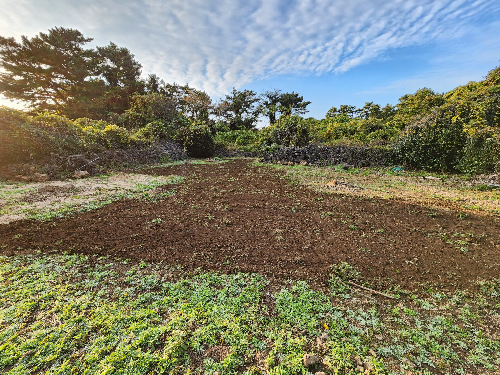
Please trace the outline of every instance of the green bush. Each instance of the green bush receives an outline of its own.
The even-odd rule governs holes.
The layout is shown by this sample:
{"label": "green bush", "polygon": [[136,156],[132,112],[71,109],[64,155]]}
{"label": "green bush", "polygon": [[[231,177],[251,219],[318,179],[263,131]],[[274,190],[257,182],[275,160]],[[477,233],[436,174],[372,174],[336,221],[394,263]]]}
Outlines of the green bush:
{"label": "green bush", "polygon": [[456,108],[451,105],[447,105],[442,108],[433,111],[431,114],[424,117],[413,124],[407,127],[393,146],[394,153],[399,162],[407,167],[421,169],[439,171],[455,171],[463,155],[466,138],[463,123],[456,113]]}
{"label": "green bush", "polygon": [[131,141],[137,144],[150,144],[158,140],[165,140],[174,139],[177,134],[178,130],[173,123],[167,123],[162,120],[156,120],[149,123],[145,126],[136,131],[131,137]]}
{"label": "green bush", "polygon": [[125,122],[128,128],[138,129],[143,127],[150,123],[160,120],[164,123],[175,123],[179,120],[179,116],[174,101],[164,95],[155,93],[149,93],[151,94],[141,95],[137,94],[133,95],[130,105],[130,109],[126,111],[125,115],[122,120]]}
{"label": "green bush", "polygon": [[313,141],[330,144],[336,144],[340,142],[345,143],[350,143],[351,141],[360,142],[368,144],[380,143],[384,144],[395,138],[399,134],[399,130],[384,122],[384,119],[370,118],[367,119],[357,118],[350,119],[345,116],[337,116],[333,118],[327,118],[313,124],[311,132]]}
{"label": "green bush", "polygon": [[259,131],[243,129],[241,130],[218,131],[215,136],[215,142],[217,146],[223,147],[227,149],[236,149],[244,151],[254,152],[259,150]]}
{"label": "green bush", "polygon": [[428,88],[423,88],[416,91],[415,94],[408,94],[401,97],[397,106],[397,110],[393,118],[390,122],[390,126],[399,129],[403,129],[408,125],[414,122],[420,117],[430,113],[434,109],[444,105],[446,101],[443,95],[439,94]]}
{"label": "green bush", "polygon": [[288,147],[292,146],[303,147],[310,143],[310,131],[308,122],[299,116],[295,115],[293,116],[281,116],[279,120],[274,124],[261,130],[260,144],[264,148],[272,147],[276,145]]}
{"label": "green bush", "polygon": [[176,138],[186,150],[190,157],[201,158],[212,157],[215,152],[215,144],[210,127],[204,122],[193,122],[190,126],[182,128],[177,132]]}
{"label": "green bush", "polygon": [[102,131],[103,137],[105,140],[108,148],[124,148],[128,147],[130,141],[129,136],[129,132],[124,128],[120,127],[116,125],[109,125]]}
{"label": "green bush", "polygon": [[2,145],[0,149],[0,163],[13,163],[44,158],[51,154],[68,155],[89,152],[99,152],[109,148],[125,148],[129,146],[131,139],[129,132],[125,128],[102,121],[93,120],[85,118],[75,120],[71,120],[63,116],[46,113],[30,116],[26,113],[5,107],[0,107],[0,141]]}
{"label": "green bush", "polygon": [[84,148],[81,129],[70,120],[62,116],[45,114],[38,115],[35,117],[30,116],[23,112],[1,106],[0,111],[0,141],[2,146],[0,148],[0,163],[7,163],[20,162],[45,157],[53,153],[68,154],[81,152]]}
{"label": "green bush", "polygon": [[481,132],[483,133],[468,136],[465,145],[462,158],[461,158],[458,166],[458,170],[463,173],[470,174],[476,174],[492,172],[500,172],[500,134],[495,134],[491,132]]}

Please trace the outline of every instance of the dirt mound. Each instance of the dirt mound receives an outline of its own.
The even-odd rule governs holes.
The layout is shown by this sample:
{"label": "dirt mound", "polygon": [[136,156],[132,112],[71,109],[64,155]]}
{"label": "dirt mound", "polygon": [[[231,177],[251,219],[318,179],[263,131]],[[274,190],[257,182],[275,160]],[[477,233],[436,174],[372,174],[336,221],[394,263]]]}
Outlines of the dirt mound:
{"label": "dirt mound", "polygon": [[306,279],[319,284],[328,281],[331,265],[343,260],[356,267],[364,278],[384,279],[405,286],[418,282],[439,283],[451,288],[455,286],[473,286],[477,279],[491,279],[500,275],[500,225],[497,219],[471,215],[464,221],[453,211],[433,210],[422,206],[388,200],[359,198],[340,194],[320,193],[299,185],[272,168],[252,166],[249,160],[239,159],[224,163],[200,165],[190,164],[141,171],[153,175],[185,175],[186,181],[175,187],[176,193],[154,204],[137,200],[122,200],[102,208],[67,219],[44,223],[29,221],[19,221],[0,226],[0,251],[4,254],[13,254],[34,249],[108,255],[124,258],[180,264],[190,271],[200,268],[225,272],[257,272],[280,279]]}

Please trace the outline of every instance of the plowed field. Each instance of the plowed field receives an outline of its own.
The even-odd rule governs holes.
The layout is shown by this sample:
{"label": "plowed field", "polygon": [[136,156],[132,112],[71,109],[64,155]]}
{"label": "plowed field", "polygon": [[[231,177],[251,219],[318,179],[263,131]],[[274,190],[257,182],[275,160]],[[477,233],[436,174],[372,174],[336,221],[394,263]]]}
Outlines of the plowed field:
{"label": "plowed field", "polygon": [[92,254],[181,265],[187,270],[215,270],[225,272],[257,272],[276,279],[306,279],[318,285],[328,281],[331,265],[343,260],[356,267],[363,278],[397,283],[408,288],[415,283],[436,283],[448,288],[473,286],[478,279],[490,279],[500,276],[500,225],[496,217],[470,215],[464,219],[452,210],[433,210],[423,206],[390,200],[356,197],[335,193],[319,193],[295,182],[271,167],[253,165],[251,159],[234,159],[227,162],[198,165],[190,164],[148,169],[140,173],[155,175],[181,175],[185,181],[175,185],[165,185],[156,189],[175,192],[156,202],[128,199],[120,200],[96,210],[48,222],[22,220],[0,225],[0,253],[6,255],[39,250],[44,252],[59,251]]}

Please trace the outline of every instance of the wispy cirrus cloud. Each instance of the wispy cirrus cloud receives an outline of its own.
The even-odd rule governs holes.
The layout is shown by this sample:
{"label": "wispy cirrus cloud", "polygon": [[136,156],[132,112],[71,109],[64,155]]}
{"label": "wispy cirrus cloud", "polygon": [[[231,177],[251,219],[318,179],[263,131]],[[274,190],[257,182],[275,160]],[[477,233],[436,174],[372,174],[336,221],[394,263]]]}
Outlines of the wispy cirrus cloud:
{"label": "wispy cirrus cloud", "polygon": [[125,2],[114,0],[88,0],[84,2],[58,0],[19,0],[15,3],[5,0],[0,0],[0,36],[33,35],[54,26],[76,27],[87,36],[94,37],[96,44],[103,45],[111,41],[129,48],[143,65],[145,73],[156,73],[168,82],[187,83],[215,95],[226,93],[234,86],[239,87],[255,80],[290,73],[321,75],[330,72],[341,73],[379,57],[391,49],[426,43],[433,40],[457,38],[487,15],[500,11],[500,4],[495,0],[397,0],[393,1],[381,0],[264,0],[260,1],[226,0],[213,1],[199,0],[137,0]]}

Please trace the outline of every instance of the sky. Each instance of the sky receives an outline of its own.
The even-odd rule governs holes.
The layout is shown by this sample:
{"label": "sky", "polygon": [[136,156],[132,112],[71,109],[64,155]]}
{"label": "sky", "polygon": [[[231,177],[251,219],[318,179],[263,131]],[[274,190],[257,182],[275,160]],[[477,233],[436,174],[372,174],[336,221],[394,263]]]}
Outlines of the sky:
{"label": "sky", "polygon": [[[184,84],[206,91],[216,102],[235,87],[240,90],[251,89],[258,93],[274,89],[298,93],[311,103],[307,116],[323,118],[330,107],[349,104],[361,107],[367,102],[396,104],[401,96],[426,87],[442,93],[471,81],[482,80],[490,70],[500,65],[500,1],[496,0],[274,0],[38,0],[0,0],[0,36],[19,39],[23,35],[30,37],[56,26],[77,29],[87,37],[95,38],[88,47],[104,46],[112,42],[129,49],[142,66],[143,77],[154,72],[166,82]],[[23,104],[9,101],[0,96],[0,105],[17,107]]]}

